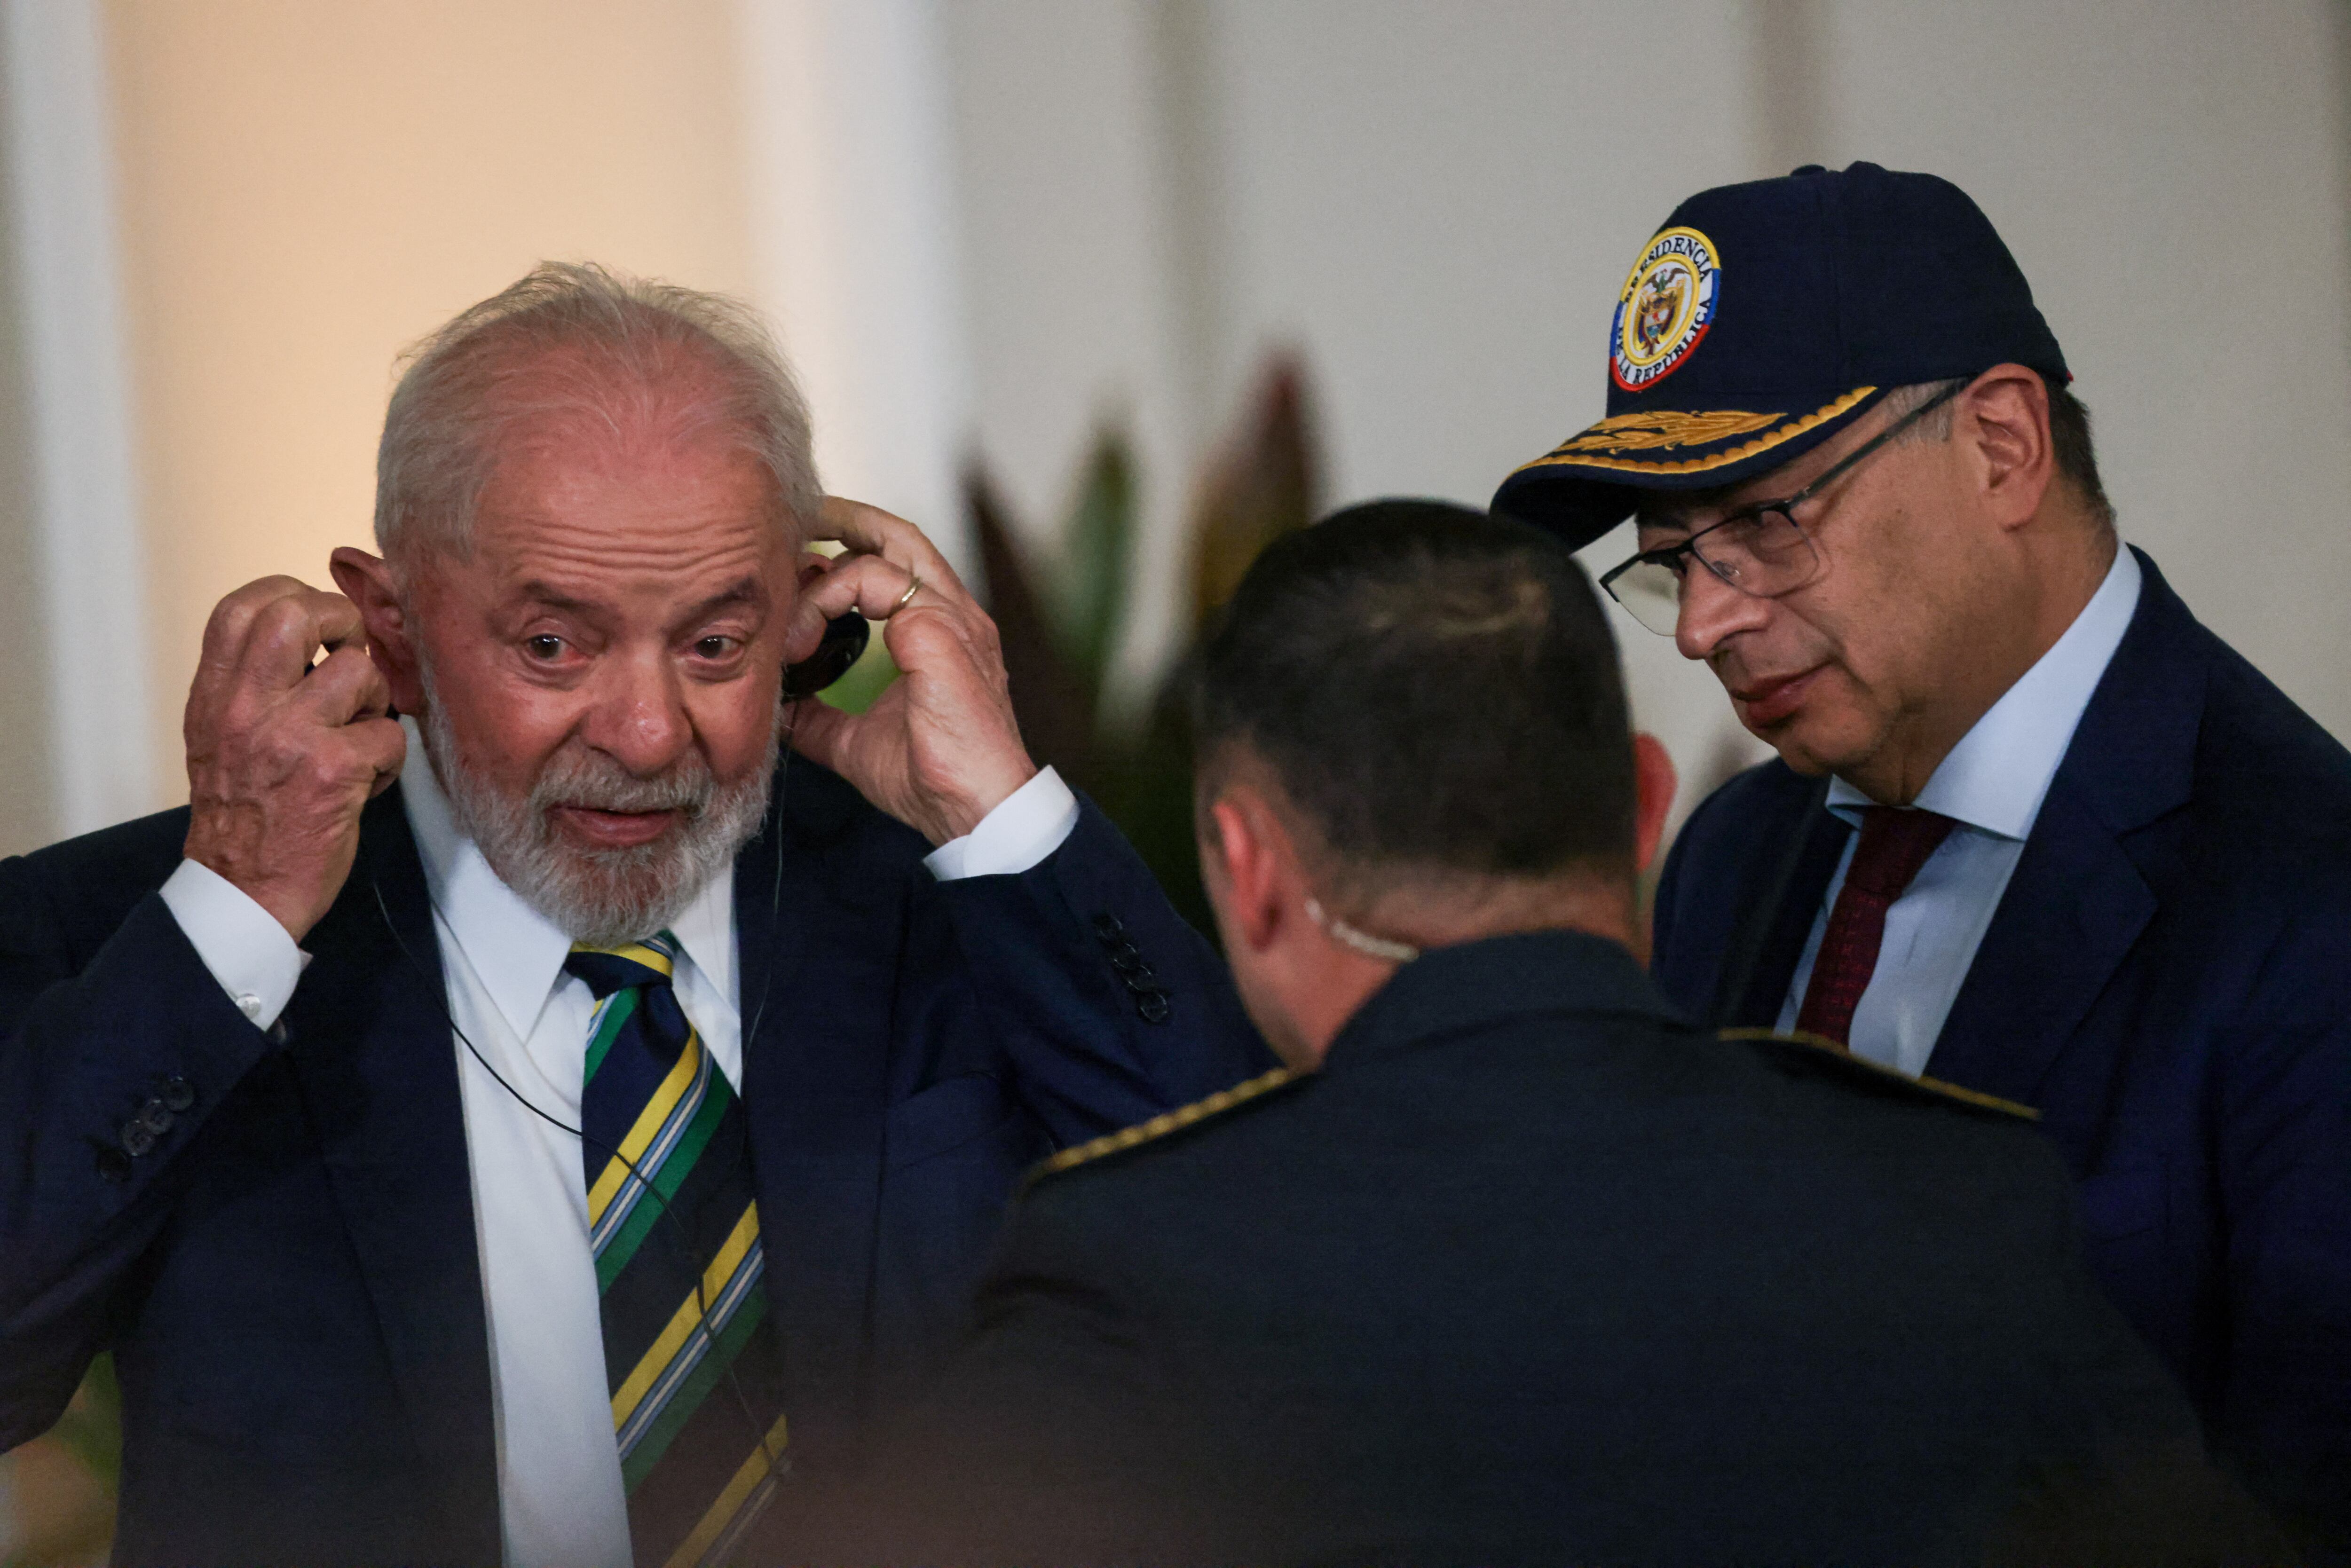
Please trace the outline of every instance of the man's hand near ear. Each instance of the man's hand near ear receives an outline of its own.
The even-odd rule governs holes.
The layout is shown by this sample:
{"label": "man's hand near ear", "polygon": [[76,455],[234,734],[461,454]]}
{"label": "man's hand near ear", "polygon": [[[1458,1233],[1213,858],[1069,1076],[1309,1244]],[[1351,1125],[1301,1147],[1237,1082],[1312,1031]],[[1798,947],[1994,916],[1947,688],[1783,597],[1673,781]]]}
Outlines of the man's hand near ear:
{"label": "man's hand near ear", "polygon": [[[361,809],[400,774],[406,736],[387,712],[389,689],[366,652],[360,615],[350,600],[280,575],[247,584],[220,601],[208,623],[183,721],[192,812],[184,853],[245,892],[299,942],[332,904],[354,863]],[[313,668],[310,659],[323,646],[327,656]]]}

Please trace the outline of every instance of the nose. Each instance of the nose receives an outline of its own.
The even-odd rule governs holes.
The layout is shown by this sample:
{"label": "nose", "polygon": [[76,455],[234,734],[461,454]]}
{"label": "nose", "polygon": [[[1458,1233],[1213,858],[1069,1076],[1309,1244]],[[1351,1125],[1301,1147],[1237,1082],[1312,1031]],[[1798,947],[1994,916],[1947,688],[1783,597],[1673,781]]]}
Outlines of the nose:
{"label": "nose", "polygon": [[1729,638],[1740,632],[1760,630],[1770,617],[1771,601],[1735,589],[1694,560],[1683,580],[1675,638],[1678,651],[1688,660],[1706,660]]}
{"label": "nose", "polygon": [[646,656],[609,659],[601,672],[594,701],[581,727],[581,737],[640,778],[657,776],[674,764],[693,743],[693,726],[684,705],[680,678],[671,664],[655,651]]}

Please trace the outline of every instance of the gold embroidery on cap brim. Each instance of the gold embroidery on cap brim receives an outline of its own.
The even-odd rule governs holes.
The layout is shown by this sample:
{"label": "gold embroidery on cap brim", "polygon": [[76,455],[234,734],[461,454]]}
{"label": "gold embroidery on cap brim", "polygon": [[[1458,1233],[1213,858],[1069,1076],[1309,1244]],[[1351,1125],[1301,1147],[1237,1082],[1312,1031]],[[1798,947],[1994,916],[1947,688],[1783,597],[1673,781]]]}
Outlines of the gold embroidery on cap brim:
{"label": "gold embroidery on cap brim", "polygon": [[1708,444],[1761,430],[1785,417],[1781,412],[1753,413],[1733,409],[1695,413],[1677,411],[1624,414],[1608,419],[1557,447],[1552,455],[1589,452],[1613,453],[1666,447],[1691,447]]}
{"label": "gold embroidery on cap brim", "polygon": [[1879,390],[1873,385],[1858,388],[1817,411],[1765,434],[1737,447],[1701,457],[1672,461],[1641,461],[1626,458],[1599,457],[1571,452],[1574,444],[1597,432],[1599,425],[1581,434],[1553,452],[1520,466],[1519,474],[1552,465],[1646,474],[1703,472],[1732,465],[1771,449],[1846,413]]}

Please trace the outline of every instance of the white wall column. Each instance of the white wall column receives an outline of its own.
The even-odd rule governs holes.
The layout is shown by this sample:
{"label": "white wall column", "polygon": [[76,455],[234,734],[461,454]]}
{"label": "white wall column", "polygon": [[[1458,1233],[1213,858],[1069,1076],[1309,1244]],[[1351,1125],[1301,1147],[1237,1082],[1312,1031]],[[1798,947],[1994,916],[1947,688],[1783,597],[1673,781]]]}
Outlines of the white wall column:
{"label": "white wall column", "polygon": [[814,409],[817,457],[828,489],[887,507],[919,523],[962,569],[969,559],[956,476],[969,420],[967,348],[959,272],[943,45],[935,0],[741,0],[753,236],[760,300],[776,319]]}
{"label": "white wall column", "polygon": [[46,736],[27,737],[48,754],[51,834],[86,831],[156,808],[161,774],[148,728],[148,599],[141,550],[104,53],[98,0],[6,0],[5,10],[10,223],[22,346],[32,550],[47,655],[43,664]]}

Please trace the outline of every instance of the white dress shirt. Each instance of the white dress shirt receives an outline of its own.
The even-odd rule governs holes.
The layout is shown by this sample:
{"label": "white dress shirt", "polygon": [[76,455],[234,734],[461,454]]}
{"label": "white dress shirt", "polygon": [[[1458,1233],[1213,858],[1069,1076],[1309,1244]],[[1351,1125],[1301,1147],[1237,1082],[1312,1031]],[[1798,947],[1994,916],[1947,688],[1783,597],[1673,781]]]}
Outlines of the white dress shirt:
{"label": "white dress shirt", "polygon": [[[453,1021],[488,1333],[506,1562],[522,1568],[627,1568],[632,1562],[624,1491],[604,1372],[599,1296],[589,1238],[585,1181],[577,1135],[592,998],[585,984],[562,969],[571,939],[503,883],[456,826],[413,721],[402,720],[410,738],[402,794],[428,883]],[[256,1025],[269,1029],[292,996],[306,959],[276,920],[226,880],[189,861],[164,884],[163,898],[214,976]],[[669,926],[684,950],[673,980],[679,1004],[730,1083],[740,1085],[742,1048],[730,865]],[[970,834],[935,850],[925,862],[940,879],[1027,871],[1060,847],[1078,821],[1076,798],[1050,768],[998,805]]]}
{"label": "white dress shirt", "polygon": [[[1913,804],[1958,822],[1887,912],[1877,963],[1853,1016],[1848,1042],[1855,1054],[1917,1077],[1922,1073],[2023,851],[2024,844],[2088,702],[2122,640],[2138,601],[2142,574],[2135,556],[2124,546],[2097,591],[2058,641],[1983,716],[1937,768]],[[1811,930],[1777,1023],[1782,1031],[1794,1028],[1828,922],[1860,836],[1850,837]],[[1829,785],[1827,809],[1857,828],[1873,800],[1840,777]]]}

